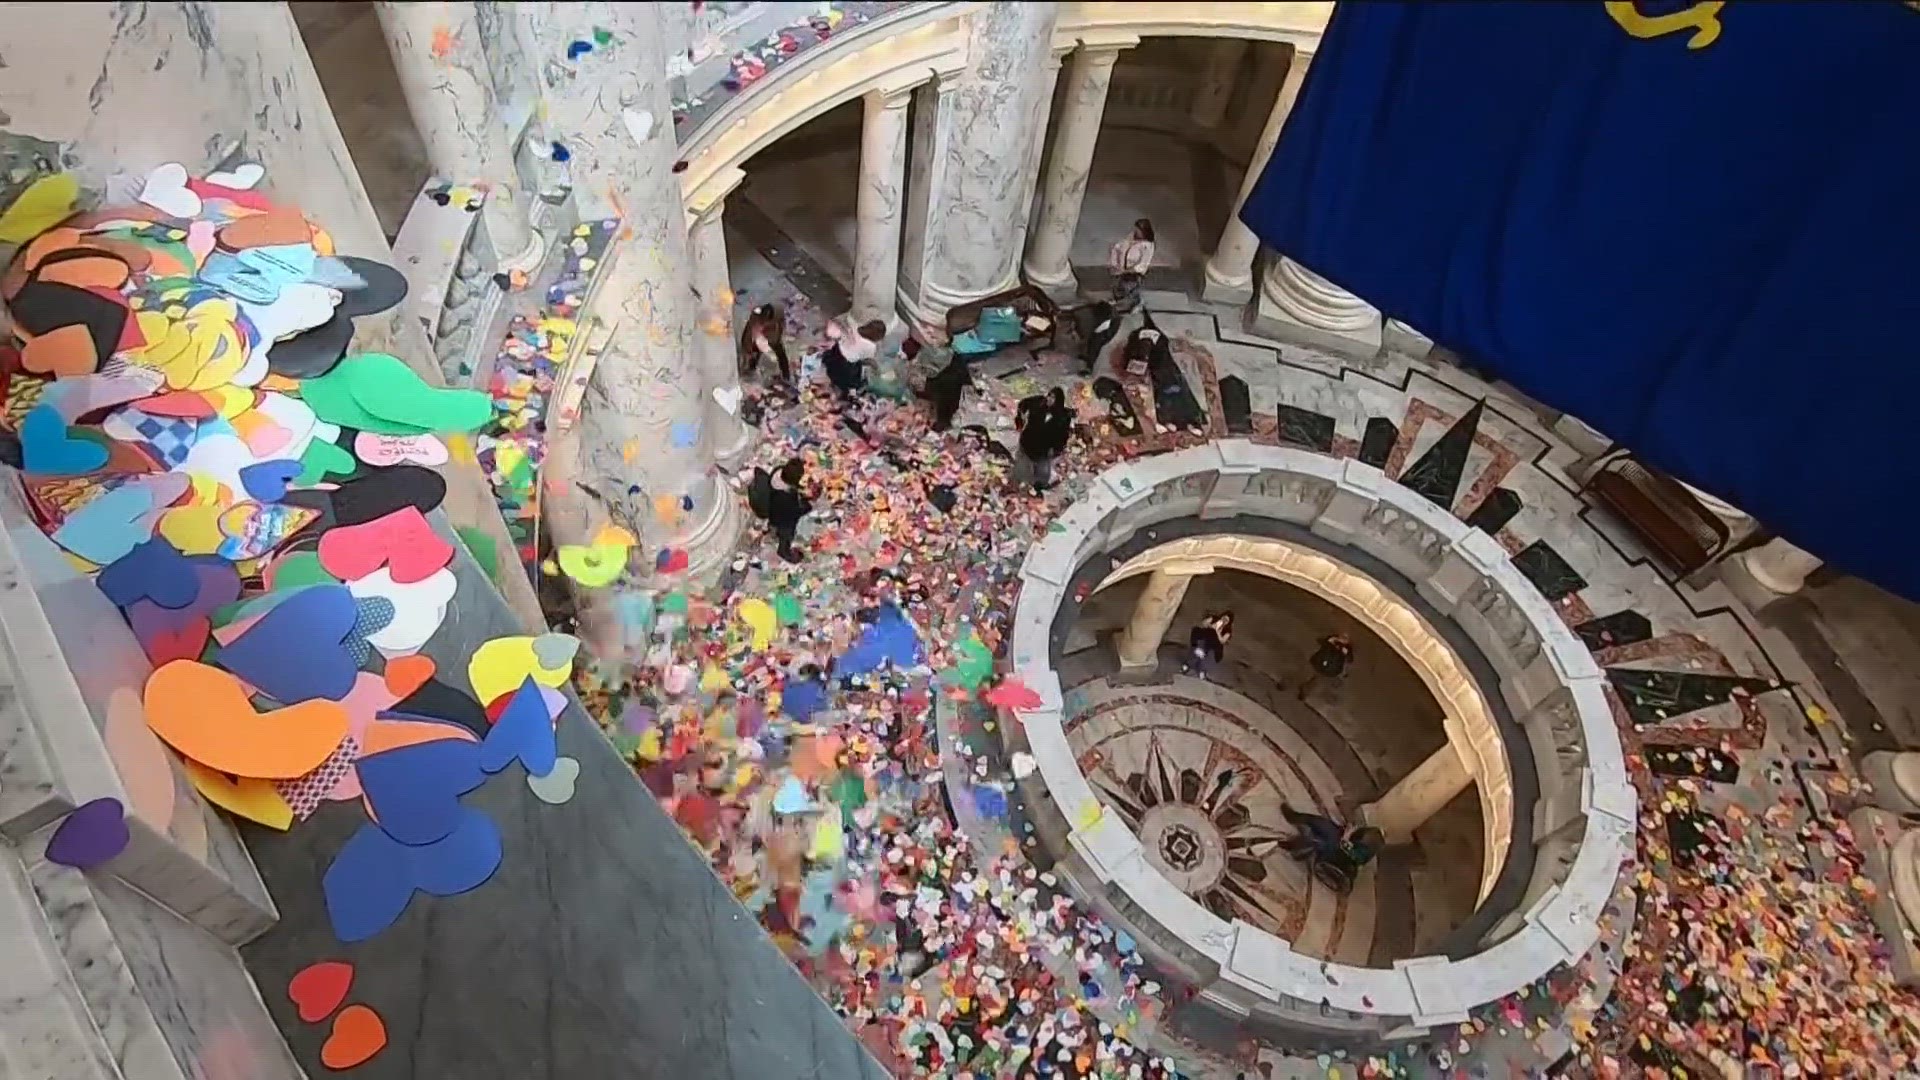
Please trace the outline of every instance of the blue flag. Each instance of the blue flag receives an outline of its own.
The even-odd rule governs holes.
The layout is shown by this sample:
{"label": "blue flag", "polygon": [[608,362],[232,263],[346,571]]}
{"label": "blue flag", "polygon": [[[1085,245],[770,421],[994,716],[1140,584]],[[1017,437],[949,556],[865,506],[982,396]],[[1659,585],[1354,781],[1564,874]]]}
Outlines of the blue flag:
{"label": "blue flag", "polygon": [[1920,561],[1907,555],[1920,520],[1899,440],[1920,393],[1920,9],[1907,3],[1595,3],[1343,3],[1337,6],[1296,108],[1242,216],[1263,241],[1552,406],[1584,420],[1656,466],[1749,512],[1790,542],[1911,598],[1920,599]]}

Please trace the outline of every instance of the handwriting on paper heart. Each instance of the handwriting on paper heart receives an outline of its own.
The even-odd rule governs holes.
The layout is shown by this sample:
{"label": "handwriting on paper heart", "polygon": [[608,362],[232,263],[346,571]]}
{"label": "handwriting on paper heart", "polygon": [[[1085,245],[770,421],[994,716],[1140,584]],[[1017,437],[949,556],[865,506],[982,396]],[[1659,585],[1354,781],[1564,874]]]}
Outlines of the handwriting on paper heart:
{"label": "handwriting on paper heart", "polygon": [[446,463],[449,459],[449,451],[442,441],[431,435],[395,436],[362,431],[355,437],[354,454],[370,466],[385,467],[403,464],[411,464],[432,467]]}

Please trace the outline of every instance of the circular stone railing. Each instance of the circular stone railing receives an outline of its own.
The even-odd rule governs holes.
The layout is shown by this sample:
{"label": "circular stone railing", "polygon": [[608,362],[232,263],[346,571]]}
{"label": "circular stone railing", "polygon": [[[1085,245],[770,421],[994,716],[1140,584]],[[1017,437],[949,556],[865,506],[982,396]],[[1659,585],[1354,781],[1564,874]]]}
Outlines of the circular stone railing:
{"label": "circular stone railing", "polygon": [[[1470,1009],[1510,995],[1593,948],[1622,863],[1631,855],[1637,807],[1598,667],[1586,649],[1498,543],[1367,464],[1229,439],[1116,466],[1097,477],[1086,496],[1064,511],[1023,562],[1011,647],[1013,673],[1041,697],[1040,707],[1017,714],[1047,800],[1069,829],[1056,869],[1085,903],[1127,924],[1152,926],[1175,939],[1188,968],[1204,969],[1201,1002],[1237,1016],[1295,1018],[1337,1010],[1348,1020],[1365,1020],[1385,1038],[1412,1037],[1433,1026],[1465,1020]],[[1188,518],[1219,519],[1226,534],[1234,518],[1282,521],[1383,563],[1413,583],[1424,603],[1455,622],[1495,669],[1500,697],[1524,730],[1540,786],[1532,823],[1532,865],[1522,903],[1468,955],[1416,957],[1379,969],[1326,962],[1294,953],[1286,942],[1246,922],[1223,920],[1180,891],[1151,865],[1134,835],[1100,804],[1067,743],[1055,658],[1070,620],[1058,620],[1078,571],[1157,524]]]}

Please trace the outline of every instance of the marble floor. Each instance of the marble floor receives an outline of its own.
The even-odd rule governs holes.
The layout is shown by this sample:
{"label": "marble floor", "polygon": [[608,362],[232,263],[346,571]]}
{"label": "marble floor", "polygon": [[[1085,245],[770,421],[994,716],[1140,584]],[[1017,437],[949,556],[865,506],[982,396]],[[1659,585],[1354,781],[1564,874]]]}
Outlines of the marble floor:
{"label": "marble floor", "polygon": [[1225,920],[1240,919],[1268,930],[1306,956],[1367,964],[1374,938],[1376,867],[1366,867],[1349,895],[1339,895],[1317,882],[1280,845],[1297,832],[1282,815],[1282,806],[1330,817],[1339,815],[1343,790],[1333,771],[1307,741],[1258,703],[1222,686],[1178,676],[1165,686],[1144,687],[1097,682],[1074,689],[1065,733],[1097,793],[1141,838],[1148,861],[1184,891]]}

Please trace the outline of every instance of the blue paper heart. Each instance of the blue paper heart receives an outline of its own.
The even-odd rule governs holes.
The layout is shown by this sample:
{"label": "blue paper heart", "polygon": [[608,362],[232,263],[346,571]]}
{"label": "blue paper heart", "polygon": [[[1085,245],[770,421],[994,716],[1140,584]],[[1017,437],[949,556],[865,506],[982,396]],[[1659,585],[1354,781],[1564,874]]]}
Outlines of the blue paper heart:
{"label": "blue paper heart", "polygon": [[789,776],[777,791],[771,807],[775,812],[785,814],[795,814],[808,812],[817,809],[817,805],[810,798],[802,782],[797,777]]}
{"label": "blue paper heart", "polygon": [[360,759],[355,766],[363,789],[380,829],[397,841],[412,846],[434,843],[451,834],[462,822],[463,810],[458,798],[484,784],[486,776],[479,767],[480,744],[465,739],[449,738],[392,749]]}
{"label": "blue paper heart", "polygon": [[474,809],[462,808],[459,822],[449,834],[432,844],[413,846],[400,843],[374,824],[363,825],[339,851],[323,877],[323,894],[334,933],[344,944],[370,939],[389,927],[403,914],[416,890],[439,896],[452,896],[479,887],[499,868],[502,855],[500,835],[492,819]]}
{"label": "blue paper heart", "polygon": [[237,253],[237,258],[247,267],[273,283],[276,290],[287,285],[303,282],[313,271],[317,254],[311,243],[285,245],[274,245],[243,249]]}
{"label": "blue paper heart", "polygon": [[805,722],[826,705],[827,691],[825,684],[817,679],[804,679],[790,683],[782,688],[781,699],[782,711],[796,721]]}
{"label": "blue paper heart", "polygon": [[916,630],[895,605],[887,604],[882,607],[874,623],[866,628],[859,639],[835,664],[834,671],[837,676],[850,676],[870,673],[888,664],[905,669],[925,663],[925,655]]}
{"label": "blue paper heart", "polygon": [[552,718],[538,685],[530,675],[523,682],[496,723],[484,738],[479,766],[489,774],[499,772],[518,759],[530,776],[543,777],[553,770],[557,757],[557,743]]}
{"label": "blue paper heart", "polygon": [[108,447],[99,443],[70,437],[67,423],[53,406],[42,404],[30,410],[22,421],[18,432],[22,450],[24,472],[44,476],[75,476],[94,472],[105,466],[110,456]]}
{"label": "blue paper heart", "polygon": [[245,263],[237,256],[226,252],[216,251],[209,254],[198,275],[202,283],[246,302],[264,305],[271,304],[278,299],[281,286],[278,278],[263,272],[259,266]]}
{"label": "blue paper heart", "polygon": [[155,509],[153,492],[146,485],[128,483],[101,494],[70,514],[53,534],[54,541],[66,550],[92,563],[104,565],[114,562],[151,537],[154,526],[145,517]]}
{"label": "blue paper heart", "polygon": [[276,459],[245,466],[239,470],[239,477],[248,494],[257,501],[265,503],[278,502],[285,497],[287,486],[299,476],[305,467],[299,460]]}
{"label": "blue paper heart", "polygon": [[96,584],[117,607],[126,608],[143,599],[149,599],[162,608],[181,609],[190,606],[200,593],[201,579],[198,567],[163,538],[156,537],[136,546],[126,554],[101,570],[95,579]]}
{"label": "blue paper heart", "polygon": [[343,700],[352,690],[359,668],[342,643],[354,628],[358,613],[353,594],[344,586],[318,585],[302,589],[279,603],[219,652],[215,662],[276,701],[288,705],[315,699]]}

